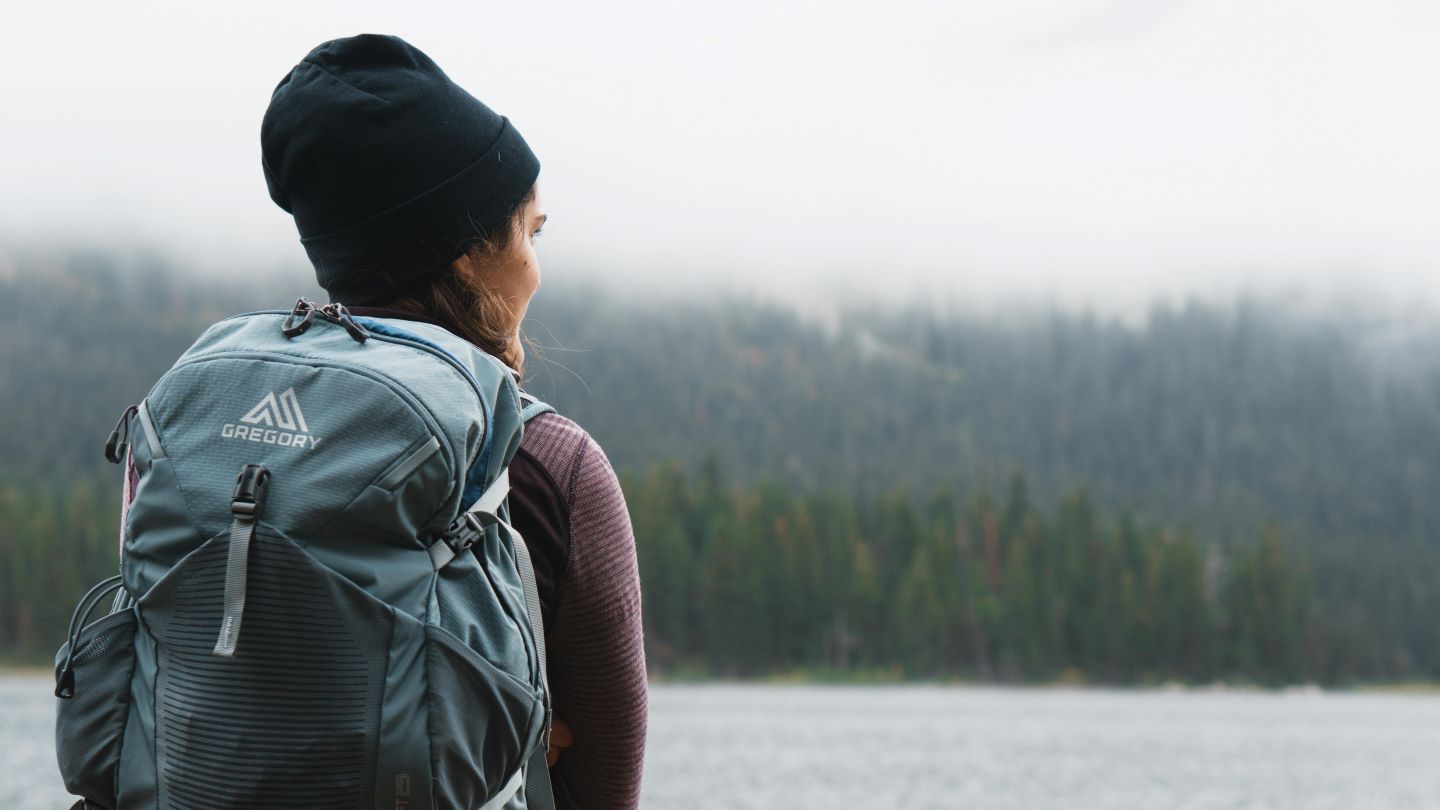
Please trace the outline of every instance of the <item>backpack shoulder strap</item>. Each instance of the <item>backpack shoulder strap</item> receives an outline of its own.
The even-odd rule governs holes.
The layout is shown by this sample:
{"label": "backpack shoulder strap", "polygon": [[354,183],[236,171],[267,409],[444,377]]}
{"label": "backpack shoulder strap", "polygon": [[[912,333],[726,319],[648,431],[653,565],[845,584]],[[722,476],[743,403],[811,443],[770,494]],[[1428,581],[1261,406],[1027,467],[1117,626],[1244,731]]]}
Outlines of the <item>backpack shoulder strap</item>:
{"label": "backpack shoulder strap", "polygon": [[521,419],[523,423],[527,423],[534,417],[547,412],[554,413],[555,409],[549,404],[522,390],[520,390],[520,398],[522,406],[521,413]]}

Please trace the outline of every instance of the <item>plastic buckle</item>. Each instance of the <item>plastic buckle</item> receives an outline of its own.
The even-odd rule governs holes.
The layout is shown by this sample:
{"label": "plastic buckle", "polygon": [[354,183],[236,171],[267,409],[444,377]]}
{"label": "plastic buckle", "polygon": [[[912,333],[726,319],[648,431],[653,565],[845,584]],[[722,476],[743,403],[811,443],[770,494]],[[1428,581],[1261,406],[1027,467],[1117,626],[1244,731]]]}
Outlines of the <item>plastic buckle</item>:
{"label": "plastic buckle", "polygon": [[236,486],[232,499],[231,508],[232,514],[258,520],[262,512],[271,473],[263,465],[248,464],[243,467],[236,480]]}
{"label": "plastic buckle", "polygon": [[457,555],[474,545],[476,541],[484,535],[484,524],[473,512],[466,512],[460,516],[452,527],[442,534],[440,539],[454,551]]}

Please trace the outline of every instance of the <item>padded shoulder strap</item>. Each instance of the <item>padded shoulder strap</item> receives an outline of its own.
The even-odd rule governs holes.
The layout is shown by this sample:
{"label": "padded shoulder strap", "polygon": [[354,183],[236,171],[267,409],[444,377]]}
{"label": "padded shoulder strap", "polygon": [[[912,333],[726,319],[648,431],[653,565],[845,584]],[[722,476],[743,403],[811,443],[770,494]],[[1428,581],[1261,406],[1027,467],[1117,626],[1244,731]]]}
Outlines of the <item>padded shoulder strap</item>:
{"label": "padded shoulder strap", "polygon": [[547,412],[556,412],[552,406],[545,402],[522,390],[520,393],[520,398],[522,406],[521,415],[522,422],[527,423],[534,417]]}

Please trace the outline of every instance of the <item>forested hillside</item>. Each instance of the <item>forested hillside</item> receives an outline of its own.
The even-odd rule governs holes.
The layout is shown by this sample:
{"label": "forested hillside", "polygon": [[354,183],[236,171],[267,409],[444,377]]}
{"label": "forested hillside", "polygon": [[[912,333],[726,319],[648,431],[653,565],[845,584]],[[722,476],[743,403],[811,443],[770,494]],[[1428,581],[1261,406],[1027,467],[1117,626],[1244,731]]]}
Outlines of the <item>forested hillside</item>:
{"label": "forested hillside", "polygon": [[[1269,682],[1440,677],[1440,633],[1433,629],[1440,557],[1440,357],[1426,325],[1296,314],[1273,302],[1155,309],[1139,326],[1066,312],[979,317],[912,308],[847,309],[820,325],[777,304],[740,299],[658,303],[549,282],[531,306],[529,387],[591,430],[624,476],[640,544],[650,650],[657,671],[684,666],[744,674],[792,668],[860,668],[1004,678],[1049,678],[1071,673],[1112,681],[1240,676]],[[117,476],[98,451],[115,420],[207,323],[232,312],[281,306],[314,288],[266,277],[224,281],[188,276],[145,257],[66,256],[16,258],[0,274],[0,402],[8,416],[0,451],[0,648],[25,659],[55,647],[76,590],[112,566]]]}
{"label": "forested hillside", "polygon": [[594,432],[621,467],[672,459],[692,464],[713,451],[726,469],[748,480],[772,477],[802,488],[825,485],[859,493],[904,484],[918,492],[944,481],[968,488],[1024,470],[1038,496],[1051,501],[1084,482],[1103,504],[1215,533],[1248,531],[1266,519],[1340,540],[1369,536],[1440,542],[1440,324],[1374,324],[1340,316],[1294,315],[1277,303],[1240,302],[1232,306],[1156,307],[1139,327],[1066,312],[944,319],[920,308],[844,312],[824,330],[778,307],[737,300],[673,305],[657,310],[589,294],[536,300],[536,320],[556,333],[558,340],[532,324],[535,339],[567,349],[544,352],[577,373],[537,363],[532,388],[555,398]]}

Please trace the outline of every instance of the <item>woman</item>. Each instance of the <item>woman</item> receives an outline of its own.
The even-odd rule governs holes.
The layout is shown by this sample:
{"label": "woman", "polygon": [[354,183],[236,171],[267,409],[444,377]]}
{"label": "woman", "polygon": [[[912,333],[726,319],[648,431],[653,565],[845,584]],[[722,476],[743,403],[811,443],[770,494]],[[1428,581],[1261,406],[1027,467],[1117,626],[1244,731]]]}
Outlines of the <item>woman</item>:
{"label": "woman", "polygon": [[[519,328],[541,275],[533,243],[546,219],[537,189],[538,160],[510,123],[452,82],[428,56],[398,37],[366,34],[327,42],[315,48],[276,87],[262,124],[262,165],[273,201],[292,214],[321,286],[354,314],[415,319],[441,325],[497,357],[521,375],[525,357]],[[511,518],[531,551],[540,593],[555,717],[549,761],[559,807],[627,808],[638,805],[647,705],[638,575],[631,527],[619,483],[600,446],[573,421],[552,412],[531,420],[511,467]]]}

